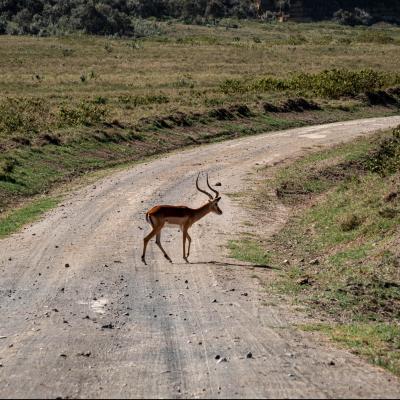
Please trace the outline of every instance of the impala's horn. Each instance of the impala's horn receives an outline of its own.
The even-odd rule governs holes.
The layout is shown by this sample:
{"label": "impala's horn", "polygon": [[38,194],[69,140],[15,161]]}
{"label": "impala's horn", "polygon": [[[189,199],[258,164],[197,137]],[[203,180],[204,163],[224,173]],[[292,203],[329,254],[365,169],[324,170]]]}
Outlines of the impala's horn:
{"label": "impala's horn", "polygon": [[209,193],[204,190],[200,189],[199,184],[198,186],[198,182],[200,174],[201,173],[199,173],[196,180],[196,186],[197,190],[207,195],[210,199],[211,200],[213,200],[213,196]]}
{"label": "impala's horn", "polygon": [[219,196],[219,192],[214,189],[210,186],[208,176],[208,172],[207,175],[207,184],[210,190],[214,192],[215,194],[215,198],[218,198]]}

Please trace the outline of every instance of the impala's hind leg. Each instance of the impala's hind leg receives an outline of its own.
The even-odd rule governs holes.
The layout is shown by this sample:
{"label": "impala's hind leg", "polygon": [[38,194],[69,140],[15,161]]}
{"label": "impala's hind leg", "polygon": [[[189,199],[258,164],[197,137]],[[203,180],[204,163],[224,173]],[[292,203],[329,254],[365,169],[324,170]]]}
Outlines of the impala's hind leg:
{"label": "impala's hind leg", "polygon": [[141,257],[144,264],[147,265],[146,261],[145,260],[146,249],[149,241],[156,235],[160,232],[163,226],[163,224],[161,225],[155,226],[155,224],[151,218],[150,216],[150,222],[152,226],[153,229],[152,230],[144,239],[144,244],[142,257]]}
{"label": "impala's hind leg", "polygon": [[172,261],[166,252],[163,248],[161,242],[161,230],[160,232],[156,234],[156,243],[163,253],[165,258],[171,263],[172,263]]}
{"label": "impala's hind leg", "polygon": [[144,238],[144,242],[143,253],[141,258],[144,264],[147,265],[146,261],[145,260],[146,249],[149,241],[156,235],[156,231],[153,227],[153,230]]}

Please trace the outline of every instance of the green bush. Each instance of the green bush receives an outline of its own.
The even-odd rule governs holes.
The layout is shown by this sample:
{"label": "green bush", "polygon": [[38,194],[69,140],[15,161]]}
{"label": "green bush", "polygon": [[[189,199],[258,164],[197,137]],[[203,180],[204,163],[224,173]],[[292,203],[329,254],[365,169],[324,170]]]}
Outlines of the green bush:
{"label": "green bush", "polygon": [[353,97],[363,93],[394,85],[400,81],[400,75],[390,75],[370,69],[366,69],[354,71],[343,69],[332,69],[313,74],[305,73],[295,74],[285,79],[278,78],[269,76],[261,78],[249,80],[231,79],[223,81],[220,85],[220,91],[226,94],[253,92],[283,91],[288,90],[301,94],[307,93],[326,98],[335,99],[343,97]]}
{"label": "green bush", "polygon": [[306,37],[300,34],[296,34],[298,35],[290,35],[288,39],[287,40],[287,44],[290,45],[299,45],[306,44],[308,41]]}
{"label": "green bush", "polygon": [[228,94],[243,93],[250,90],[247,88],[246,83],[238,79],[228,79],[223,81],[220,85],[220,89],[224,94]]}
{"label": "green bush", "polygon": [[361,225],[363,221],[362,220],[358,215],[352,214],[347,214],[342,217],[340,221],[340,227],[343,232],[349,232],[356,229]]}
{"label": "green bush", "polygon": [[15,166],[19,164],[18,163],[15,159],[9,158],[3,158],[5,159],[0,159],[0,181],[7,182],[14,182],[14,180],[11,175],[13,171]]}
{"label": "green bush", "polygon": [[259,92],[272,91],[270,90],[279,91],[285,90],[290,88],[290,84],[289,82],[282,79],[280,79],[269,77],[265,77],[267,78],[263,78],[256,80],[255,80],[249,84],[249,89],[252,91]]}
{"label": "green bush", "polygon": [[48,126],[53,117],[48,106],[42,99],[32,98],[6,98],[0,101],[0,135],[10,135],[16,133],[26,133],[24,134],[36,133],[41,129]]}
{"label": "green bush", "polygon": [[381,88],[384,84],[384,77],[382,73],[370,69],[366,69],[358,71],[351,71],[343,69],[333,69],[331,70],[326,70],[320,73],[314,74],[299,74],[293,77],[290,82],[291,89],[302,91],[308,90],[319,96],[333,99],[337,99],[341,97],[352,97],[367,91]]}
{"label": "green bush", "polygon": [[59,110],[59,114],[58,117],[60,126],[73,126],[84,125],[88,126],[100,123],[105,122],[109,114],[107,109],[103,105],[84,101],[75,106],[62,105]]}
{"label": "green bush", "polygon": [[164,104],[169,102],[169,97],[163,94],[159,94],[157,95],[144,95],[142,96],[138,95],[134,96],[128,95],[120,96],[119,98],[119,102],[131,105],[135,107],[144,105],[155,104]]}
{"label": "green bush", "polygon": [[396,172],[400,171],[400,126],[395,129],[390,137],[386,138],[374,149],[365,157],[363,161],[365,166],[369,170],[383,175],[396,173]]}
{"label": "green bush", "polygon": [[155,36],[162,34],[162,30],[160,26],[157,22],[145,20],[141,18],[135,18],[131,20],[132,31],[132,35],[136,38]]}

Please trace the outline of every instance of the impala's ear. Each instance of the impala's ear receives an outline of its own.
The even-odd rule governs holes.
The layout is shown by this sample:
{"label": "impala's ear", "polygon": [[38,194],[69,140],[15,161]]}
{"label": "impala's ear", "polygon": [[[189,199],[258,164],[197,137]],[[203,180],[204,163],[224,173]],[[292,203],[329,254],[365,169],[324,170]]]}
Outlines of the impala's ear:
{"label": "impala's ear", "polygon": [[215,201],[219,202],[221,199],[220,195],[219,197],[216,198]]}

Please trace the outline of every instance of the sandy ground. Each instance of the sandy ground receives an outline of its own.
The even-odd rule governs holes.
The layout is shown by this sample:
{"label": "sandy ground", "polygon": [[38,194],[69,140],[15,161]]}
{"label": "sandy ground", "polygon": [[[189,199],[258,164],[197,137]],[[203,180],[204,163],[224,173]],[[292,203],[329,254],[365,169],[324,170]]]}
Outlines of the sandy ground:
{"label": "sandy ground", "polygon": [[[0,242],[0,397],[90,397],[183,398],[187,397],[244,398],[356,398],[397,397],[400,393],[400,382],[390,374],[367,364],[352,354],[295,329],[291,323],[296,312],[278,304],[269,304],[270,295],[260,284],[257,275],[266,280],[273,270],[251,266],[226,258],[226,241],[245,229],[246,212],[227,193],[241,192],[246,185],[246,179],[257,165],[272,163],[300,153],[307,147],[329,145],[380,129],[400,125],[400,117],[389,117],[294,129],[205,146],[169,155],[116,174],[69,195],[61,206],[47,214],[41,221]],[[199,207],[207,198],[195,190],[194,182],[198,171],[209,171],[212,182],[221,182],[223,216],[209,215],[192,228],[193,248],[189,265],[182,261],[181,233],[174,229],[163,230],[164,246],[174,262],[168,264],[153,241],[149,244],[146,267],[140,260],[143,236],[150,230],[143,215],[154,204],[183,204]],[[271,213],[269,231],[276,229],[286,217],[282,213]]]}

